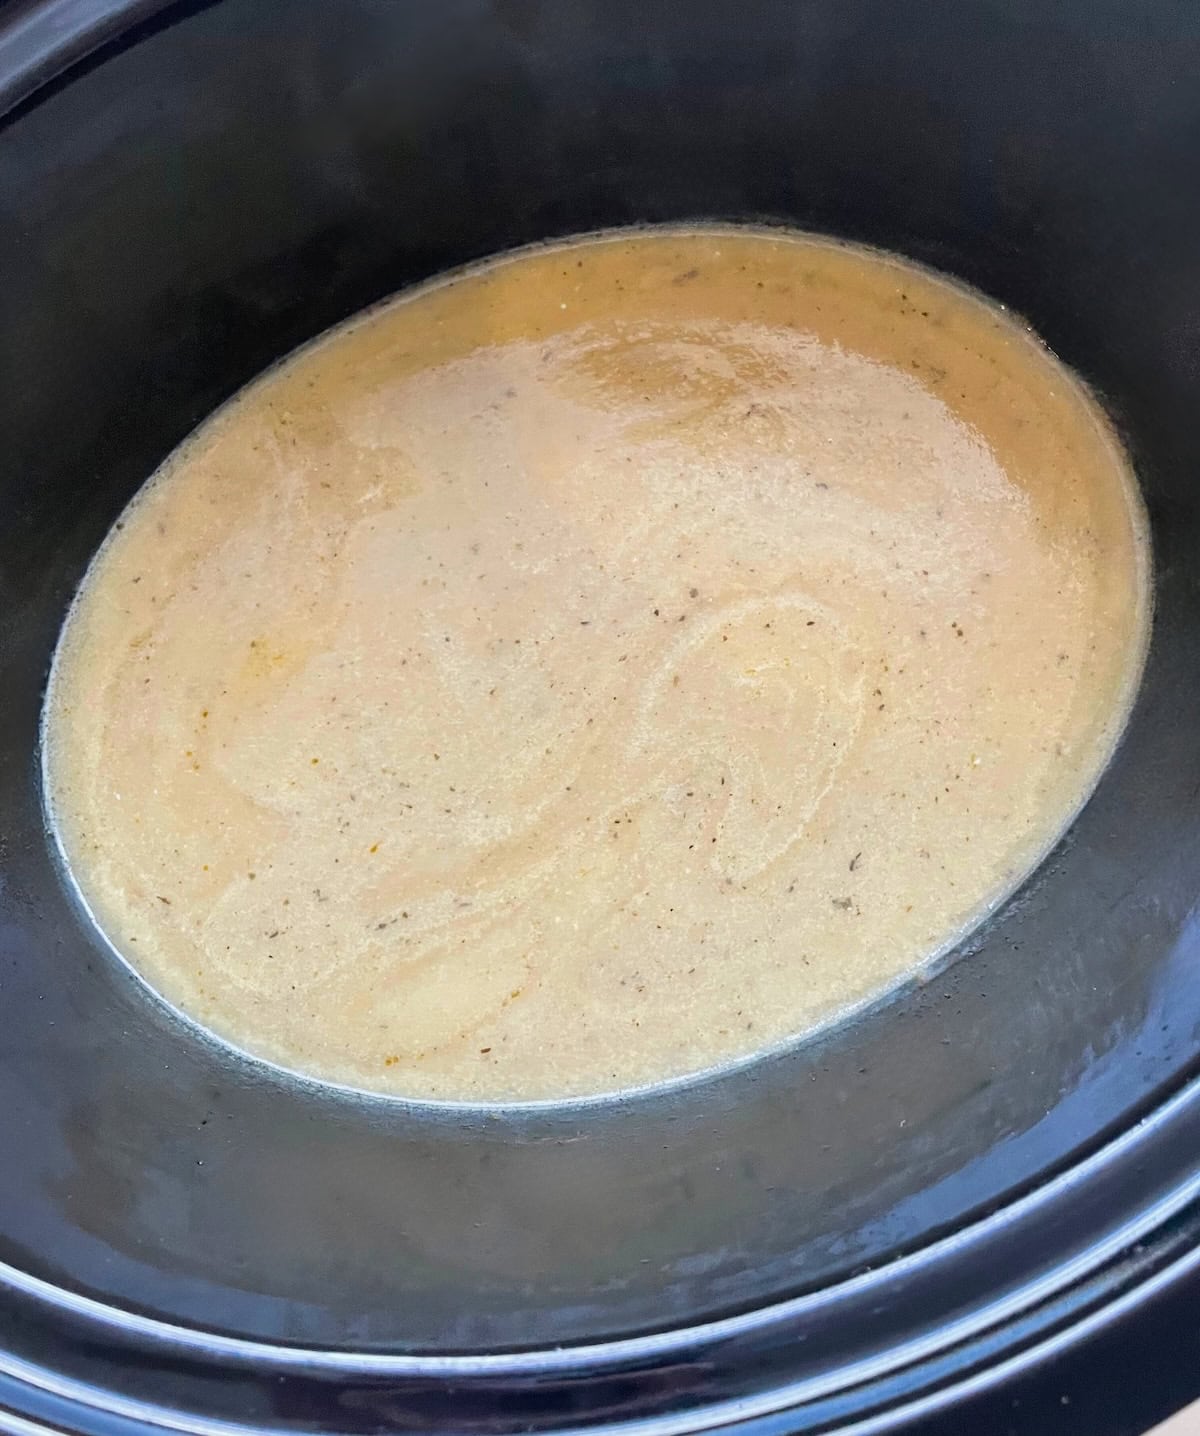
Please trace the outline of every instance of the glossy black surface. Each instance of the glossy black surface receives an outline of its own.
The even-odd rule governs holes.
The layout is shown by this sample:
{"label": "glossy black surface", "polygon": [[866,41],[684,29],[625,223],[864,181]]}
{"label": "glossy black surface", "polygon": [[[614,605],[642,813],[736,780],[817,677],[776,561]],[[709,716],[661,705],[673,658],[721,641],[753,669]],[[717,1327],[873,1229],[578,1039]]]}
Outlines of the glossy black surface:
{"label": "glossy black surface", "polygon": [[[0,1263],[42,1282],[186,1327],[343,1352],[465,1353],[546,1347],[669,1331],[813,1292],[955,1232],[1115,1138],[1192,1075],[1200,1026],[1196,906],[1200,848],[1200,426],[1196,425],[1200,331],[1200,13],[1174,4],[1017,1],[917,7],[884,1],[450,0],[225,0],[168,10],[23,99],[18,43],[0,33],[0,95],[18,103],[0,127]],[[197,1040],[110,960],[67,900],[42,831],[35,750],[42,688],[58,625],[91,553],[131,493],[202,416],[282,352],[374,299],[446,267],[518,243],[602,226],[693,217],[769,218],[887,246],[959,275],[1018,310],[1097,388],[1131,445],[1154,525],[1157,618],[1145,684],[1125,743],[1095,797],[1049,863],[953,966],[828,1037],[729,1077],[607,1109],[463,1116],[368,1101],[294,1084]],[[745,1383],[782,1383],[799,1347],[814,1372],[896,1343],[1021,1283],[1191,1180],[1193,1114],[1184,1108],[1135,1154],[1043,1203],[1036,1237],[1016,1220],[1001,1258],[990,1233],[973,1268],[952,1243],[907,1277],[778,1329],[769,1356],[747,1339],[640,1355],[621,1395],[590,1376],[533,1406],[487,1394],[471,1420],[486,1428],[699,1407]],[[128,1389],[252,1420],[370,1427],[382,1396],[296,1397],[230,1367],[216,1387],[201,1351],[186,1378],[144,1333],[122,1357]],[[103,1385],[114,1368],[43,1296],[0,1305],[6,1347]],[[429,1373],[388,1398],[413,1423],[467,1412]],[[120,6],[91,6],[103,36]],[[52,44],[29,77],[58,70]]]}

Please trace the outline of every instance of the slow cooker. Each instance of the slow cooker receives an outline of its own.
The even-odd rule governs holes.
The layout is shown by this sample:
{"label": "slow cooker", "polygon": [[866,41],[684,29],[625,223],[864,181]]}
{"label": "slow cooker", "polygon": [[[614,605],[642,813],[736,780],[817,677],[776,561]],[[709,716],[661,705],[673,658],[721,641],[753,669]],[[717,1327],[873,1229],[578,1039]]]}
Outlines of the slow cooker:
{"label": "slow cooker", "polygon": [[[879,1432],[994,1389],[1180,1284],[1200,1260],[1200,184],[1200,12],[1169,0],[976,0],[918,5],[882,0],[41,0],[0,14],[0,1429],[94,1433],[612,1430],[649,1436],[718,1429]],[[131,494],[203,417],[272,361],[362,306],[440,271],[518,244],[610,226],[693,218],[784,223],[885,247],[962,278],[1022,315],[1098,394],[1131,451],[1153,527],[1156,614],[1147,668],[1126,737],[1093,798],[1038,873],[948,960],[850,1022],[727,1075],[602,1106],[455,1112],[300,1085],[199,1039],[109,956],[68,896],[45,833],[37,751],[40,704],[58,629],[90,556]]]}

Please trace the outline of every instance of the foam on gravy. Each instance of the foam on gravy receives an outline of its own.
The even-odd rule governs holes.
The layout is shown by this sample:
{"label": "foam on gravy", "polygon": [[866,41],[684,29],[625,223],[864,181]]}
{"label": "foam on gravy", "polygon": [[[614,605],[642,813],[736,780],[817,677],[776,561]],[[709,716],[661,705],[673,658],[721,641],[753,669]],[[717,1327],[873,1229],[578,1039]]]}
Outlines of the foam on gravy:
{"label": "foam on gravy", "polygon": [[882,990],[954,940],[1027,872],[1081,805],[1114,746],[1140,670],[1148,619],[1148,558],[1140,507],[1124,458],[1087,392],[1021,325],[965,289],[894,258],[800,235],[714,227],[610,234],[518,253],[397,298],[295,354],[207,421],[136,497],[95,559],[64,629],[48,699],[44,754],[51,814],[73,877],[110,942],[160,993],[210,1030],[247,1051],[318,1078],[419,1098],[522,1101],[613,1092],[717,1066],[804,1032]]}

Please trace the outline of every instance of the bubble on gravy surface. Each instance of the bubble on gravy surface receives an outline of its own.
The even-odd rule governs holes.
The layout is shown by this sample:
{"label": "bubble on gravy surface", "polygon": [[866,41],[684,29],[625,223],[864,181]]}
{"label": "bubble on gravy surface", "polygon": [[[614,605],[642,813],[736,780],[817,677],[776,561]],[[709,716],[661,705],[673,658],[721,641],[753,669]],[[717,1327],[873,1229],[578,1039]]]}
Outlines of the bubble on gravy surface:
{"label": "bubble on gravy surface", "polygon": [[892,257],[797,234],[709,227],[607,234],[513,254],[391,301],[296,353],[207,421],[136,497],[94,560],[64,629],[47,702],[44,753],[50,814],[73,878],[109,941],[157,991],[221,1038],[277,1064],[331,1081],[418,1098],[500,1102],[603,1094],[709,1069],[803,1033],[877,994],[954,941],[1031,868],[1080,806],[1114,747],[1140,671],[1148,622],[1148,554],[1139,500],[1119,448],[1082,386],[1019,324],[969,291]]}

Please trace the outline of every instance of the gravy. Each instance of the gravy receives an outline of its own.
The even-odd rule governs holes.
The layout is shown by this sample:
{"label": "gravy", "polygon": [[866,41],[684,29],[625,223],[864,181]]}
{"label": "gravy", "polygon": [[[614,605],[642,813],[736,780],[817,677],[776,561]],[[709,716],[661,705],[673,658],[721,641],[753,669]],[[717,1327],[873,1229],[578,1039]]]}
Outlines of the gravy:
{"label": "gravy", "polygon": [[221,1038],[283,1066],[335,1082],[411,1097],[476,1101],[553,1099],[626,1090],[743,1058],[843,1014],[951,944],[1029,871],[1079,808],[1113,749],[1139,674],[1148,623],[1148,556],[1139,501],[1124,458],[1086,390],[1017,322],[973,293],[896,258],[797,234],[708,227],[611,233],[509,255],[404,295],[321,338],[254,383],[199,429],[135,498],[93,562],[61,637],[46,714],[45,761],[51,814],[74,880],[110,942],[158,992]]}

